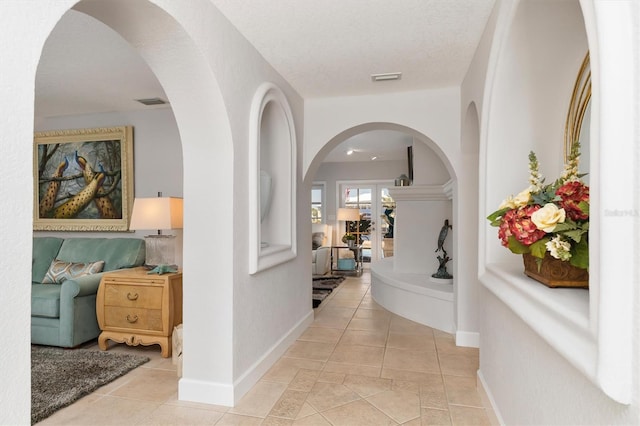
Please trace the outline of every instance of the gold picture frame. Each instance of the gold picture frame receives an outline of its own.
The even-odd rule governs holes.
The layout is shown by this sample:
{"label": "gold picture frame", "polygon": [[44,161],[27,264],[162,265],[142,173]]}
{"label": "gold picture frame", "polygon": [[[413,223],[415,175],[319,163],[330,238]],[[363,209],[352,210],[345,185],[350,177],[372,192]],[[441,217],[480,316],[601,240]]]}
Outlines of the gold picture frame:
{"label": "gold picture frame", "polygon": [[582,127],[586,112],[591,98],[592,90],[591,78],[590,57],[588,50],[580,68],[574,86],[567,114],[564,137],[564,158],[567,163],[573,144],[580,141]]}
{"label": "gold picture frame", "polygon": [[121,126],[36,132],[34,136],[34,230],[61,231],[127,231],[133,203],[133,126]]}

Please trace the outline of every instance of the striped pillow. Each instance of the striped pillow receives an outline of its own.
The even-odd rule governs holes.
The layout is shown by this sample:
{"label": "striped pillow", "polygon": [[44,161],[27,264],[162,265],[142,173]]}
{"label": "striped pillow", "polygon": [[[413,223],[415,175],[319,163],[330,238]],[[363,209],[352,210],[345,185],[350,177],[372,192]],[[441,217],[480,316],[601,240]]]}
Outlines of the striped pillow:
{"label": "striped pillow", "polygon": [[102,272],[105,261],[99,261],[88,263],[76,263],[66,262],[55,259],[52,262],[42,282],[43,284],[50,283],[60,284],[69,279],[74,279],[79,277],[96,273]]}

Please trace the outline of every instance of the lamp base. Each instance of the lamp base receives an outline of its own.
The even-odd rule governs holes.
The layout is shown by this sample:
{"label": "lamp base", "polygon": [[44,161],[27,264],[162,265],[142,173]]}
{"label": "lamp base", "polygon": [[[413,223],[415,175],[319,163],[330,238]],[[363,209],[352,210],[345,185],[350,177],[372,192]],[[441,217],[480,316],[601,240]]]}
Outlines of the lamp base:
{"label": "lamp base", "polygon": [[145,239],[146,256],[145,265],[154,267],[158,265],[175,265],[175,252],[176,244],[174,235],[149,235],[144,237]]}

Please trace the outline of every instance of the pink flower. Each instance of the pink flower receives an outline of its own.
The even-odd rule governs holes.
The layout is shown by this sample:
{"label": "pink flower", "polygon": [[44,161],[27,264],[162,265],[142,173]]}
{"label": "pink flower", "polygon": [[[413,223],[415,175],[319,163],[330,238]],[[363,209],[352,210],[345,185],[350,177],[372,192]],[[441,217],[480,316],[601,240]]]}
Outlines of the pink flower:
{"label": "pink flower", "polygon": [[501,240],[503,246],[508,247],[508,240],[509,236],[514,236],[516,240],[525,245],[529,246],[544,237],[547,234],[542,230],[538,229],[531,219],[531,215],[541,207],[535,204],[534,206],[524,206],[517,209],[510,210],[504,215],[500,224],[498,235]]}
{"label": "pink flower", "polygon": [[572,181],[566,183],[556,190],[556,195],[561,198],[560,205],[565,211],[568,217],[573,220],[586,220],[590,217],[579,206],[579,202],[589,202],[589,187],[578,181]]}

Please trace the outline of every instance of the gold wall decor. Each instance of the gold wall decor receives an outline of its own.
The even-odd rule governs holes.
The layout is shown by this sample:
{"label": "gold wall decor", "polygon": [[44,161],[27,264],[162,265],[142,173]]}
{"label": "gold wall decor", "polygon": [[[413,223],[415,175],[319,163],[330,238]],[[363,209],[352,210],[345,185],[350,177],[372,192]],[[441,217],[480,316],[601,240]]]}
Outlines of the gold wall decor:
{"label": "gold wall decor", "polygon": [[589,104],[591,96],[591,78],[590,59],[589,52],[587,52],[579,71],[574,87],[567,115],[564,138],[564,158],[567,162],[573,143],[580,140],[580,134],[585,114]]}
{"label": "gold wall decor", "polygon": [[47,131],[34,133],[34,230],[63,231],[127,231],[133,202],[133,128],[129,126]]}

